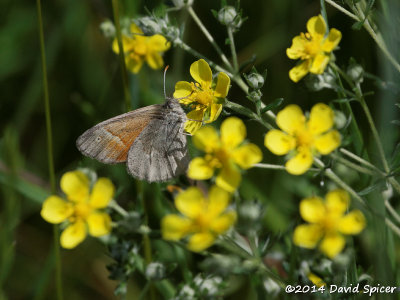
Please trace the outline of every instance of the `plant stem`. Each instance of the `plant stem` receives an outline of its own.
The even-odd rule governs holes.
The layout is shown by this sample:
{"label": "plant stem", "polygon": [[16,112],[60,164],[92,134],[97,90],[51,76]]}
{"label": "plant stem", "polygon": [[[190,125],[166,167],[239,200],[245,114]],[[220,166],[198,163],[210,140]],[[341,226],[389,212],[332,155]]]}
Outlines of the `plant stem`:
{"label": "plant stem", "polygon": [[[263,163],[260,163],[253,165],[253,167],[266,169],[277,170],[286,170],[286,167],[282,165],[267,164]],[[319,169],[315,168],[311,168],[307,171],[319,171]]]}
{"label": "plant stem", "polygon": [[369,162],[360,157],[353,153],[343,148],[342,147],[339,151],[345,155],[357,161],[374,170],[378,173],[383,176],[385,176],[385,174],[379,169],[375,166]]}
{"label": "plant stem", "polygon": [[369,169],[367,169],[349,161],[346,159],[335,154],[336,153],[331,153],[331,157],[333,158],[340,163],[349,167],[356,171],[369,175],[375,175],[375,172]]}
{"label": "plant stem", "polygon": [[253,120],[257,121],[258,122],[268,129],[274,129],[274,127],[272,125],[265,121],[259,116],[255,113],[249,109],[241,105],[234,102],[232,102],[228,100],[226,100],[225,103],[225,107],[226,107],[238,113],[246,116]]}
{"label": "plant stem", "polygon": [[237,56],[235,44],[234,38],[231,26],[228,25],[227,28],[228,37],[230,42],[230,46],[232,57],[234,67],[234,71],[236,75],[237,74],[239,70]]}
{"label": "plant stem", "polygon": [[114,17],[114,21],[116,29],[116,34],[118,45],[119,53],[119,59],[121,70],[122,80],[124,92],[125,100],[125,107],[127,112],[131,110],[131,100],[129,87],[128,82],[128,76],[126,68],[125,59],[125,54],[122,41],[122,36],[120,23],[119,12],[119,8],[118,1],[120,0],[112,0],[112,4]]}
{"label": "plant stem", "polygon": [[348,16],[356,21],[359,21],[358,17],[352,13],[336,3],[332,0],[326,0],[324,1],[337,9]]}
{"label": "plant stem", "polygon": [[394,233],[399,237],[400,237],[400,230],[394,223],[389,220],[390,219],[385,218],[385,222],[389,228],[391,228]]}
{"label": "plant stem", "polygon": [[[55,175],[53,153],[52,128],[51,121],[51,117],[47,71],[45,48],[43,26],[42,10],[41,5],[41,0],[37,0],[36,2],[38,18],[38,23],[40,46],[41,54],[42,72],[45,112],[47,139],[48,164],[51,190],[53,194],[56,192]],[[58,300],[63,300],[62,281],[62,274],[60,254],[59,241],[59,234],[58,225],[53,225],[53,245],[55,260],[56,268],[55,266],[56,278],[56,291]]]}
{"label": "plant stem", "polygon": [[324,170],[325,175],[333,181],[338,185],[347,191],[357,200],[363,205],[365,206],[366,205],[363,199],[349,186],[334,173],[330,168],[326,168],[325,164],[320,160],[318,158],[314,158],[314,161],[317,166],[322,170]]}
{"label": "plant stem", "polygon": [[214,48],[220,56],[223,62],[229,70],[233,71],[232,65],[231,64],[214,39],[207,29],[201,21],[193,9],[192,6],[187,6],[187,9],[189,13],[195,22],[203,33]]}
{"label": "plant stem", "polygon": [[123,208],[114,200],[112,200],[109,204],[108,206],[115,210],[115,211],[121,215],[121,216],[126,217],[128,216],[128,212]]}
{"label": "plant stem", "polygon": [[390,214],[394,217],[396,221],[400,224],[400,217],[399,215],[391,205],[389,201],[390,200],[385,200],[385,205]]}

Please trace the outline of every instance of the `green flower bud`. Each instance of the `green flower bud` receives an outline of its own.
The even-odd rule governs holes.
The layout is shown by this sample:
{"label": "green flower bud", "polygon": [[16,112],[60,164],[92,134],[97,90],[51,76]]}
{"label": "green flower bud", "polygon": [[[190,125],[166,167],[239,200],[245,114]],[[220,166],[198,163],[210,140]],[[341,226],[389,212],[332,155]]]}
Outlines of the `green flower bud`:
{"label": "green flower bud", "polygon": [[265,81],[264,77],[261,74],[253,72],[246,76],[246,80],[250,87],[254,89],[259,89],[264,85]]}
{"label": "green flower bud", "polygon": [[352,64],[348,67],[347,72],[348,75],[354,82],[359,83],[363,82],[363,77],[364,71],[361,65],[357,64]]}
{"label": "green flower bud", "polygon": [[220,22],[225,25],[229,26],[229,25],[233,24],[234,21],[238,14],[235,8],[231,6],[225,6],[219,10],[217,17],[219,21]]}
{"label": "green flower bud", "polygon": [[105,37],[108,38],[113,39],[115,36],[116,31],[115,28],[114,24],[109,20],[105,20],[107,21],[103,21],[100,25],[100,29]]}
{"label": "green flower bud", "polygon": [[166,270],[164,265],[158,262],[151,262],[147,267],[145,271],[145,275],[148,279],[153,280],[160,280],[164,278],[165,276]]}

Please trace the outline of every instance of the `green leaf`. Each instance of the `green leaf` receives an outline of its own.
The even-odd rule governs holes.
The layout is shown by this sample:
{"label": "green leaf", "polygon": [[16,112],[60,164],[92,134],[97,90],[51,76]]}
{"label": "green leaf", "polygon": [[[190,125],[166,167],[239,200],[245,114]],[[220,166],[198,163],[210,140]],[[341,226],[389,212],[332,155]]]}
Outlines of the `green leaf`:
{"label": "green leaf", "polygon": [[358,192],[358,195],[363,196],[367,195],[368,194],[377,189],[380,189],[385,187],[386,185],[384,180],[379,180],[378,182],[372,185],[371,185],[364,189]]}
{"label": "green leaf", "polygon": [[284,98],[278,98],[276,99],[272,102],[264,107],[261,112],[261,114],[262,114],[268,111],[278,107],[281,105],[284,100]]}

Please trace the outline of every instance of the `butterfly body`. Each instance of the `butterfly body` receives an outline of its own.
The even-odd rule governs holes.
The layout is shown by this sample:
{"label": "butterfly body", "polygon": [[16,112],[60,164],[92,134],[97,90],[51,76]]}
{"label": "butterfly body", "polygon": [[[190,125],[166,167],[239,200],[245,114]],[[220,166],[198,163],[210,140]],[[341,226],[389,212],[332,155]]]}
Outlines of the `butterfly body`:
{"label": "butterfly body", "polygon": [[126,162],[128,173],[141,180],[152,182],[158,182],[167,181],[186,171],[189,161],[186,137],[184,133],[184,125],[187,119],[185,113],[176,99],[167,99],[165,103],[147,106],[115,117],[100,123],[83,133],[77,140],[77,148],[85,155],[104,163],[111,164]]}

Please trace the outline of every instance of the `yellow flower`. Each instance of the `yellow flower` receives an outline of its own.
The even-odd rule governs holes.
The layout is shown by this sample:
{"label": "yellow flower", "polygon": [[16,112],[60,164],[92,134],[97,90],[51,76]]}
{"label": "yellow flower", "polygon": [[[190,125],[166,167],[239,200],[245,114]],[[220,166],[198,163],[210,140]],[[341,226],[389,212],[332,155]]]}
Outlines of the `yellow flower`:
{"label": "yellow flower", "polygon": [[301,63],[296,66],[289,71],[289,76],[292,81],[297,82],[305,76],[309,72],[316,74],[322,74],[324,71],[330,59],[330,54],[336,47],[339,43],[342,37],[341,32],[336,29],[332,28],[329,32],[328,36],[325,37],[327,27],[322,16],[318,15],[311,18],[307,23],[307,32],[293,38],[291,47],[287,49],[287,56],[291,59],[300,59]]}
{"label": "yellow flower", "polygon": [[[134,73],[139,73],[144,61],[153,69],[159,69],[163,67],[164,63],[161,53],[167,51],[170,47],[170,43],[163,36],[158,34],[151,36],[144,36],[140,28],[133,23],[130,25],[131,36],[122,35],[122,40],[125,56],[125,62],[128,70]],[[114,39],[112,46],[114,52],[118,54],[119,50],[117,39]]]}
{"label": "yellow flower", "polygon": [[67,195],[67,201],[55,195],[50,196],[44,201],[41,212],[41,216],[48,222],[54,224],[58,224],[68,220],[68,225],[61,235],[60,239],[61,247],[69,249],[74,248],[85,239],[88,231],[90,235],[97,237],[110,233],[111,229],[111,217],[106,213],[100,210],[105,208],[113,197],[115,188],[111,181],[106,178],[99,178],[90,192],[90,182],[88,177],[81,171],[66,172],[62,177],[60,183],[62,191]]}
{"label": "yellow flower", "polygon": [[365,218],[361,211],[355,210],[345,214],[348,209],[350,202],[350,197],[346,191],[337,189],[329,192],[326,196],[325,201],[318,197],[311,197],[302,200],[300,204],[300,213],[303,219],[309,223],[300,225],[295,228],[293,239],[294,243],[300,247],[312,249],[316,247],[317,244],[320,240],[319,249],[330,258],[333,258],[342,251],[345,245],[345,239],[342,235],[354,235],[358,234],[365,228],[366,222]]}
{"label": "yellow flower", "polygon": [[331,130],[334,124],[334,112],[330,107],[321,103],[313,105],[308,122],[300,107],[296,105],[289,105],[278,113],[276,119],[277,124],[282,131],[274,129],[270,131],[266,134],[264,144],[271,152],[277,155],[284,155],[295,149],[294,156],[286,162],[286,169],[290,174],[299,175],[305,173],[311,166],[313,162],[313,156],[317,154],[327,155],[337,148],[340,144],[341,140],[340,133],[336,130]]}
{"label": "yellow flower", "polygon": [[210,126],[206,126],[200,129],[193,137],[193,142],[196,147],[207,154],[203,157],[198,157],[193,159],[190,163],[188,169],[188,176],[193,179],[202,180],[212,178],[215,169],[221,169],[216,179],[216,184],[229,192],[233,192],[239,185],[241,180],[241,176],[240,169],[247,169],[251,167],[262,160],[262,153],[257,145],[250,143],[242,143],[246,136],[246,128],[242,121],[235,117],[230,117],[223,122],[220,129],[221,135],[219,136],[216,130]]}
{"label": "yellow flower", "polygon": [[185,125],[185,130],[189,133],[194,134],[201,126],[203,122],[210,123],[216,120],[222,111],[222,101],[227,96],[230,85],[230,79],[228,75],[222,72],[218,74],[215,87],[212,86],[212,72],[210,67],[204,59],[201,59],[191,64],[190,73],[192,77],[196,81],[195,83],[191,82],[181,81],[177,82],[175,86],[174,98],[184,98],[179,101],[186,105],[191,105],[194,109],[187,114],[188,120]]}
{"label": "yellow flower", "polygon": [[178,210],[183,216],[172,214],[165,216],[161,222],[161,228],[163,239],[177,241],[189,235],[187,248],[192,251],[199,252],[211,246],[219,235],[223,234],[233,225],[236,220],[236,213],[233,211],[226,211],[230,201],[230,194],[217,186],[213,186],[210,190],[207,198],[202,194],[201,190],[196,187],[190,187],[185,191],[180,193],[175,199],[175,205]]}
{"label": "yellow flower", "polygon": [[311,272],[310,271],[307,275],[308,279],[316,286],[319,288],[323,286],[326,286],[326,283],[323,281],[324,280],[315,274]]}

